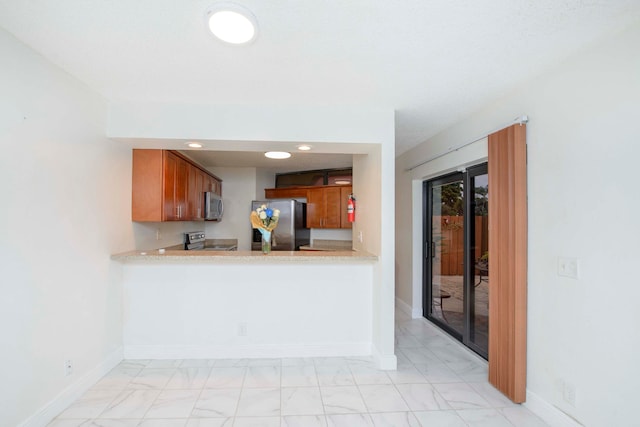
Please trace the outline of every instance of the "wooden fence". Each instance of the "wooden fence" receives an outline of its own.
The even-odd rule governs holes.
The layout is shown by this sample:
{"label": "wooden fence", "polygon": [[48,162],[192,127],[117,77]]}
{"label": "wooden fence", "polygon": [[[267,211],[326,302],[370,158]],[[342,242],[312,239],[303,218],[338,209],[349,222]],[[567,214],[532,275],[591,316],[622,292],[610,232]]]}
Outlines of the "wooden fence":
{"label": "wooden fence", "polygon": [[[440,275],[463,275],[464,249],[464,241],[463,216],[433,216],[433,222],[434,228],[433,233],[437,251],[436,252],[440,257]],[[474,253],[474,261],[478,259],[488,251],[488,216],[475,216],[475,239],[476,245]],[[437,229],[439,223],[441,228]]]}

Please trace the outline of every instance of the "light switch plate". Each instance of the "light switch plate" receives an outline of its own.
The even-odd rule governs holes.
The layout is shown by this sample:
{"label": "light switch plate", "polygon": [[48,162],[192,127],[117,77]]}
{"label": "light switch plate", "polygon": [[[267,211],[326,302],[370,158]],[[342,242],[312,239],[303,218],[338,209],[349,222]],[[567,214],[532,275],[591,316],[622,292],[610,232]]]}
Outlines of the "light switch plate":
{"label": "light switch plate", "polygon": [[578,279],[579,275],[579,260],[576,258],[562,257],[558,257],[558,275],[560,276]]}

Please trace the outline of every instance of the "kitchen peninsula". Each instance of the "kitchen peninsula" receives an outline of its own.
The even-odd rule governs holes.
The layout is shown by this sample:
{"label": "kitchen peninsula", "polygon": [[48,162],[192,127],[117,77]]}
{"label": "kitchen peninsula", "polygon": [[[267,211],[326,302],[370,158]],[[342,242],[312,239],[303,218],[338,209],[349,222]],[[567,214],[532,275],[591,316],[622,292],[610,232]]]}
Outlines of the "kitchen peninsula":
{"label": "kitchen peninsula", "polygon": [[111,256],[122,264],[124,305],[124,357],[133,359],[306,357],[321,356],[351,356],[372,354],[373,328],[373,276],[378,257],[367,252],[351,251],[275,251],[267,255],[254,251],[211,251],[152,250],[144,252],[132,251]]}
{"label": "kitchen peninsula", "polygon": [[319,263],[330,264],[336,262],[342,263],[369,262],[377,261],[378,257],[369,253],[349,250],[323,250],[293,251],[274,251],[266,255],[259,251],[204,251],[194,250],[190,251],[180,250],[169,250],[131,251],[119,254],[113,255],[111,259],[127,263],[161,262],[172,263],[188,262],[209,263],[265,263],[270,264],[280,262],[313,263]]}

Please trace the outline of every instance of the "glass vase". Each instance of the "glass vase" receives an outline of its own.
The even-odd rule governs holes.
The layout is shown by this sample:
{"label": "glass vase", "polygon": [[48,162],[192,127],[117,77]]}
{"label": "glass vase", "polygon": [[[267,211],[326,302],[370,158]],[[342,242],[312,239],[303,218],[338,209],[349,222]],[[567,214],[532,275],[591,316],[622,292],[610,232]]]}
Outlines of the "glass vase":
{"label": "glass vase", "polygon": [[263,255],[264,254],[269,254],[271,251],[271,234],[269,233],[264,233],[262,236],[261,246]]}

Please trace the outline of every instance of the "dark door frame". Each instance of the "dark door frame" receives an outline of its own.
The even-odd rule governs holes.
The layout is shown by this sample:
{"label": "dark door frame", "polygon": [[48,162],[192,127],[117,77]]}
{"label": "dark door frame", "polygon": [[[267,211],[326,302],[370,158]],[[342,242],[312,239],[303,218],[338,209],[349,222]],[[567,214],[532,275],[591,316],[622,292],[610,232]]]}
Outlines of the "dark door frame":
{"label": "dark door frame", "polygon": [[457,340],[462,341],[463,337],[461,333],[453,328],[448,324],[433,316],[432,309],[433,305],[432,282],[433,257],[435,256],[435,243],[432,235],[433,231],[433,227],[430,213],[433,212],[433,202],[430,196],[432,189],[434,185],[444,185],[458,181],[462,181],[464,186],[464,178],[462,172],[454,172],[429,180],[423,181],[423,283],[423,316],[440,327]]}
{"label": "dark door frame", "polygon": [[472,185],[473,178],[480,175],[488,174],[488,164],[484,163],[472,167],[468,167],[464,174],[465,179],[464,184],[464,188],[470,190],[464,192],[464,281],[464,317],[465,317],[462,342],[473,351],[477,353],[485,359],[488,359],[488,344],[486,349],[479,347],[472,339],[472,331],[476,326],[473,321],[475,314],[475,262],[472,252],[478,242],[474,242],[475,236],[475,186]]}
{"label": "dark door frame", "polygon": [[[444,330],[450,335],[487,360],[488,355],[487,350],[481,348],[471,341],[471,330],[474,326],[471,320],[475,310],[474,300],[472,296],[471,287],[475,279],[474,272],[475,268],[470,245],[474,235],[475,222],[473,213],[475,212],[475,197],[468,197],[476,192],[467,190],[472,188],[471,182],[475,176],[487,174],[488,167],[487,162],[479,165],[468,167],[466,170],[447,174],[423,182],[423,316]],[[431,192],[434,185],[444,185],[458,181],[463,181],[464,230],[463,279],[463,297],[464,308],[462,333],[453,328],[433,315],[432,309],[433,305],[432,284],[433,257],[435,253],[431,215],[433,211]]]}

